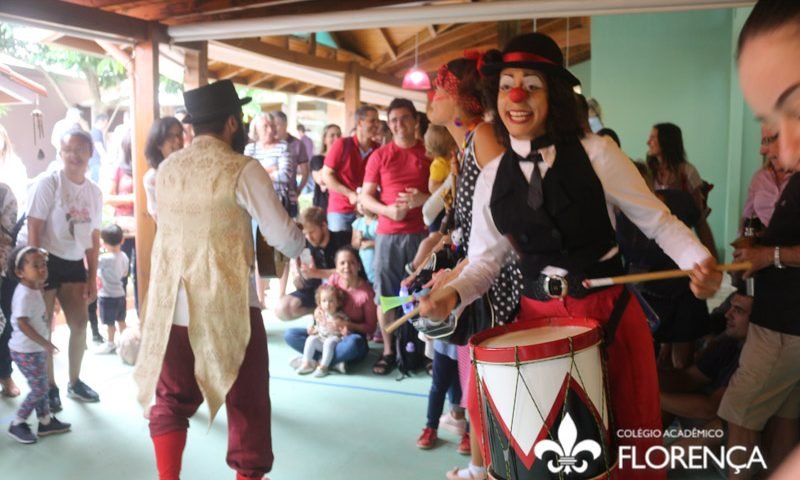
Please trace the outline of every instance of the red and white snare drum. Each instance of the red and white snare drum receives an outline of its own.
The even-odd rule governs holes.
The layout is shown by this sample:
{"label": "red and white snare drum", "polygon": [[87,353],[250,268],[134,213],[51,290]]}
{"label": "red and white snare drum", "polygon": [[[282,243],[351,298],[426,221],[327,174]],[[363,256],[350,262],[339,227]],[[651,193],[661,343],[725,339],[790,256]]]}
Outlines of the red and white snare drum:
{"label": "red and white snare drum", "polygon": [[488,464],[491,477],[501,480],[518,480],[560,478],[575,479],[610,478],[617,455],[613,452],[604,361],[601,348],[602,330],[597,321],[580,318],[549,318],[496,327],[477,334],[469,342],[480,391],[483,431],[489,457]]}

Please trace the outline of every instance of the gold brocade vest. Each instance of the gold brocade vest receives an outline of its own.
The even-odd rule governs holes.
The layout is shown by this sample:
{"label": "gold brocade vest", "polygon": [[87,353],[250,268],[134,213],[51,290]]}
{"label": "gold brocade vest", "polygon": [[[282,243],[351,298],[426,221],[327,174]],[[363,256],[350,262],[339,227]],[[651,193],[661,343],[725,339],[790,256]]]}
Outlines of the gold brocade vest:
{"label": "gold brocade vest", "polygon": [[200,136],[188,147],[173,154],[159,166],[157,177],[158,211],[158,228],[152,251],[149,291],[144,317],[142,341],[134,376],[139,388],[138,400],[146,409],[152,402],[172,326],[179,286],[182,282],[187,295],[189,312],[188,334],[195,361],[195,377],[210,410],[210,424],[238,375],[251,334],[249,315],[249,280],[254,252],[249,214],[237,204],[235,194],[238,179],[245,165],[254,159],[233,152],[228,144],[209,136]]}

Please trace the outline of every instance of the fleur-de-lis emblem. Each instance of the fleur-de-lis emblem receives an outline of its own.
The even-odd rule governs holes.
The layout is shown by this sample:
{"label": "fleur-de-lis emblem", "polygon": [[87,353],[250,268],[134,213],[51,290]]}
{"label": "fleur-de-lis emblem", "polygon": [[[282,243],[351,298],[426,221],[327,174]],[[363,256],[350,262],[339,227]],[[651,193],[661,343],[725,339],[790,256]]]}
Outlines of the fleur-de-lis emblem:
{"label": "fleur-de-lis emblem", "polygon": [[548,439],[542,440],[535,445],[534,452],[537,458],[541,459],[546,452],[554,452],[557,456],[556,461],[548,460],[547,466],[551,473],[559,473],[563,470],[567,474],[572,472],[583,473],[588,468],[589,464],[586,460],[576,458],[579,453],[586,452],[591,454],[594,461],[601,455],[601,446],[595,441],[590,439],[584,440],[576,444],[577,436],[577,428],[568,412],[560,424],[558,431],[558,443]]}

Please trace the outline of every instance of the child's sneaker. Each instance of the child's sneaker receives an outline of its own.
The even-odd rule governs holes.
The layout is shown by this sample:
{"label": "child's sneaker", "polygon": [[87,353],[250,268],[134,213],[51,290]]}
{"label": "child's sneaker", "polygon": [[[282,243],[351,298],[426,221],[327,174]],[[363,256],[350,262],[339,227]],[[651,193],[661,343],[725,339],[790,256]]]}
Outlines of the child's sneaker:
{"label": "child's sneaker", "polygon": [[416,446],[421,449],[429,449],[433,447],[438,439],[437,430],[430,427],[426,427],[416,442]]}
{"label": "child's sneaker", "polygon": [[302,364],[303,364],[304,358],[303,356],[298,356],[289,361],[289,367],[295,370],[299,369]]}
{"label": "child's sneaker", "polygon": [[37,442],[37,437],[32,432],[29,425],[26,423],[22,423],[15,425],[12,423],[9,428],[8,432],[9,436],[10,436],[18,442],[24,444],[32,444]]}
{"label": "child's sneaker", "polygon": [[313,375],[313,376],[317,378],[321,378],[327,376],[329,373],[328,369],[320,366],[321,367],[317,367]]}
{"label": "child's sneaker", "polygon": [[59,389],[55,386],[51,386],[48,392],[48,396],[50,411],[53,413],[57,413],[63,410],[62,406]]}
{"label": "child's sneaker", "polygon": [[311,373],[315,370],[315,368],[313,364],[302,364],[296,371],[297,374],[301,375],[305,375]]}
{"label": "child's sneaker", "polygon": [[457,452],[462,455],[471,455],[471,447],[470,436],[469,432],[465,432],[462,436],[461,440],[457,448]]}
{"label": "child's sneaker", "polygon": [[38,436],[45,436],[54,434],[65,433],[71,430],[71,424],[64,422],[59,421],[55,416],[51,416],[49,423],[45,425],[40,422],[38,428]]}
{"label": "child's sneaker", "polygon": [[116,352],[116,348],[115,344],[110,342],[106,342],[103,346],[99,347],[96,353],[101,355],[106,354],[112,354]]}
{"label": "child's sneaker", "polygon": [[440,418],[439,423],[440,427],[457,435],[464,435],[466,428],[466,421],[463,417],[459,419],[454,417],[452,411],[444,413]]}
{"label": "child's sneaker", "polygon": [[346,365],[345,362],[338,362],[332,366],[333,369],[342,374],[346,374],[347,373],[346,369]]}
{"label": "child's sneaker", "polygon": [[67,396],[74,399],[85,402],[99,402],[99,395],[92,389],[79,379],[75,383],[68,386],[68,391]]}

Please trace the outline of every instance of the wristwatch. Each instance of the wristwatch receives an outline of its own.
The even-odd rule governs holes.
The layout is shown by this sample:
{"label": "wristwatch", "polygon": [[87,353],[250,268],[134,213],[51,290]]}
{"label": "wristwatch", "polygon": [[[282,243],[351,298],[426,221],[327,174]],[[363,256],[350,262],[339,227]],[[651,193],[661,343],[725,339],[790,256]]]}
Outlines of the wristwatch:
{"label": "wristwatch", "polygon": [[780,246],[775,246],[774,250],[773,261],[774,266],[779,269],[784,269],[787,267],[781,261],[780,250]]}

